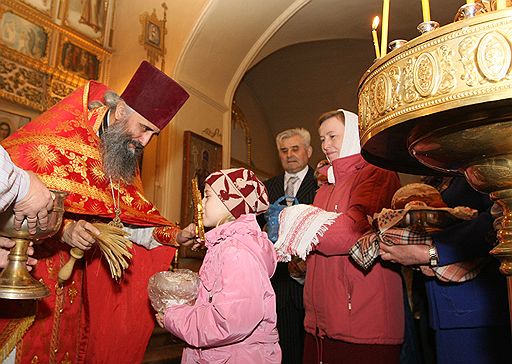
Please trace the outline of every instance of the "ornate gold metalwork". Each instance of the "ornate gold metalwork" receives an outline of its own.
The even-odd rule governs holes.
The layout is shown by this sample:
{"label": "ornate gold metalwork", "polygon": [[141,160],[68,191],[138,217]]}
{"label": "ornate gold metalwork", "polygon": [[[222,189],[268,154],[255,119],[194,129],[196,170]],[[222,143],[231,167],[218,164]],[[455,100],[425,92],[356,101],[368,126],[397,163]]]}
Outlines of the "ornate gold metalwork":
{"label": "ornate gold metalwork", "polygon": [[503,210],[502,228],[498,232],[499,243],[491,253],[501,260],[501,272],[507,276],[512,318],[512,102],[512,8],[488,13],[464,19],[420,36],[376,62],[365,74],[359,85],[359,110],[362,153],[370,162],[388,168],[410,173],[430,174],[436,171],[444,173],[463,173],[470,184],[477,190],[488,193]]}
{"label": "ornate gold metalwork", "polygon": [[372,140],[366,148],[366,152],[379,158],[407,160],[408,165],[417,173],[424,173],[428,171],[410,155],[405,142],[387,149],[384,157],[382,147],[374,146],[374,140],[382,137],[381,132],[391,127],[406,129],[407,121],[433,114],[479,103],[509,99],[512,92],[512,49],[512,10],[504,10],[485,14],[451,24],[434,31],[419,36],[375,63],[364,75],[359,85],[359,109],[361,141],[363,145]]}
{"label": "ornate gold metalwork", "polygon": [[51,18],[52,13],[47,14],[22,2],[13,0],[3,0],[0,5],[0,19],[8,12],[27,21],[43,29],[47,37],[45,51],[43,56],[33,57],[29,53],[17,50],[17,47],[11,48],[6,44],[0,43],[0,80],[2,84],[0,91],[0,97],[39,111],[45,111],[66,96],[73,90],[85,84],[86,80],[77,73],[66,70],[60,65],[63,54],[63,45],[69,43],[75,45],[97,57],[99,63],[98,80],[103,81],[109,78],[109,68],[111,56],[111,52],[85,36],[57,23],[57,19]]}
{"label": "ornate gold metalwork", "polygon": [[201,242],[205,242],[205,233],[203,221],[203,210],[201,193],[198,186],[198,181],[197,176],[192,179],[192,195],[194,207],[194,215],[193,219],[196,226],[196,236]]}
{"label": "ornate gold metalwork", "polygon": [[0,68],[4,71],[0,73],[0,82],[3,86],[0,90],[0,96],[11,101],[30,107],[37,110],[42,111],[47,108],[47,103],[45,91],[49,76],[46,74],[33,69],[29,67],[25,67],[15,61],[11,61],[1,56],[0,57]]}

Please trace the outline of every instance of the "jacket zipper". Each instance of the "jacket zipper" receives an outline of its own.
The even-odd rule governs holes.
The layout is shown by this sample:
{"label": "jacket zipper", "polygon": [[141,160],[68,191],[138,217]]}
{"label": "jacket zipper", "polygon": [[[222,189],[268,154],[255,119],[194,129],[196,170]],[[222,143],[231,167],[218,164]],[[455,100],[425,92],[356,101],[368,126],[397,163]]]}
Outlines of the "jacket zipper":
{"label": "jacket zipper", "polygon": [[345,263],[343,266],[343,274],[347,297],[347,307],[350,315],[352,308],[352,288],[353,290],[352,283],[347,274],[347,266]]}

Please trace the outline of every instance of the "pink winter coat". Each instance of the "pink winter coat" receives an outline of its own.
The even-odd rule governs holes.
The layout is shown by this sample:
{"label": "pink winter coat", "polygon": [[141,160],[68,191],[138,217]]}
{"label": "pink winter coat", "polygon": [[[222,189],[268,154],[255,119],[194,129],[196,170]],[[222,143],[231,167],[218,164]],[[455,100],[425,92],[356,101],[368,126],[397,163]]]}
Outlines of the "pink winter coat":
{"label": "pink winter coat", "polygon": [[404,317],[401,276],[396,266],[379,261],[366,272],[347,256],[349,249],[363,233],[370,229],[367,217],[381,211],[383,207],[389,207],[392,196],[400,186],[396,173],[377,168],[364,160],[359,154],[333,160],[333,166],[336,184],[325,184],[318,190],[313,204],[328,211],[336,211],[342,213],[319,241],[315,251],[307,258],[307,272],[304,290],[305,320],[305,330],[311,334],[343,341],[362,344],[399,344],[403,341]]}
{"label": "pink winter coat", "polygon": [[268,239],[266,233],[261,232],[254,214],[241,216],[233,222],[224,224],[206,233],[206,246],[208,250],[200,271],[201,284],[196,302],[193,306],[187,305],[172,306],[166,310],[164,320],[165,327],[173,334],[191,345],[183,350],[182,363],[281,363],[281,350],[278,343],[279,339],[276,324],[276,311],[275,296],[270,281],[276,267],[277,258],[272,244]]}

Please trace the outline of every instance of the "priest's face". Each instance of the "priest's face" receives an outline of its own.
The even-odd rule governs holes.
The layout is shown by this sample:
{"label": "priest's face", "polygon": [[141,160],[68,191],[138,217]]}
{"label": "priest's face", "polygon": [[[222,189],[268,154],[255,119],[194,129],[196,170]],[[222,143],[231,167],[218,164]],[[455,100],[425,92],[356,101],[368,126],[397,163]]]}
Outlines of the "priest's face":
{"label": "priest's face", "polygon": [[142,155],[143,149],[149,142],[152,137],[160,132],[158,128],[138,113],[128,108],[126,104],[121,101],[116,108],[115,112],[111,114],[110,123],[109,127],[101,136],[103,160],[103,165],[105,174],[115,180],[123,179],[126,183],[131,183],[136,175],[138,171],[139,162]]}
{"label": "priest's face", "polygon": [[158,128],[140,114],[133,110],[129,110],[125,118],[126,127],[131,136],[132,136],[133,140],[139,143],[143,146],[146,146],[154,135],[158,135],[160,133],[160,129]]}
{"label": "priest's face", "polygon": [[127,128],[125,122],[117,122],[110,125],[106,131],[101,135],[101,142],[104,174],[116,181],[121,179],[128,183],[132,183],[134,178],[137,174],[139,162],[142,155],[143,145],[132,137]]}
{"label": "priest's face", "polygon": [[327,159],[331,162],[336,159],[338,159],[341,150],[344,137],[345,128],[344,124],[337,116],[333,116],[323,121],[319,128],[319,133],[321,144],[322,149]]}

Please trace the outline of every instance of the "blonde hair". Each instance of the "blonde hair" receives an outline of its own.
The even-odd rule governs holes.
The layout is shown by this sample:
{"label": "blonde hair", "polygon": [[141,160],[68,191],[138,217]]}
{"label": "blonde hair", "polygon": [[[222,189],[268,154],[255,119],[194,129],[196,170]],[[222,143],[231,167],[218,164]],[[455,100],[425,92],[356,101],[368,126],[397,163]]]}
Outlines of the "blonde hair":
{"label": "blonde hair", "polygon": [[292,129],[288,129],[281,132],[276,136],[276,145],[279,150],[280,146],[280,145],[283,140],[297,135],[301,137],[304,141],[304,145],[307,149],[310,146],[311,138],[309,131],[303,128],[294,128]]}
{"label": "blonde hair", "polygon": [[216,227],[217,227],[223,224],[236,220],[234,216],[230,213],[227,214],[217,222]]}
{"label": "blonde hair", "polygon": [[338,119],[345,125],[345,117],[344,113],[342,109],[336,109],[338,110],[329,111],[322,114],[318,119],[317,124],[319,128],[321,126],[323,122],[332,117],[336,117]]}

